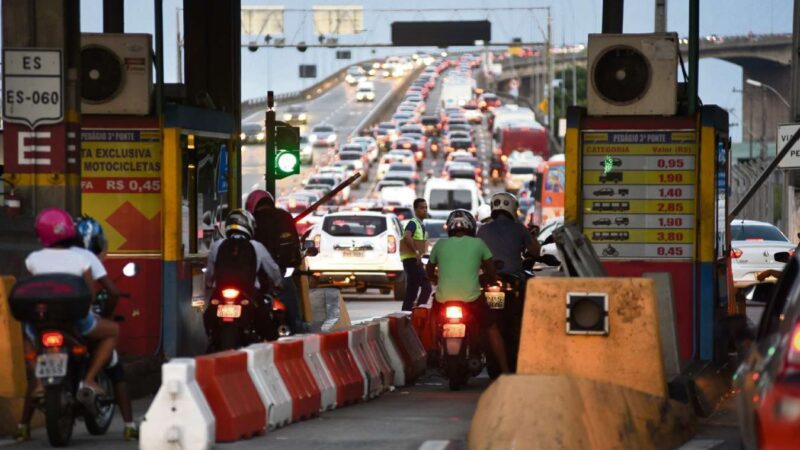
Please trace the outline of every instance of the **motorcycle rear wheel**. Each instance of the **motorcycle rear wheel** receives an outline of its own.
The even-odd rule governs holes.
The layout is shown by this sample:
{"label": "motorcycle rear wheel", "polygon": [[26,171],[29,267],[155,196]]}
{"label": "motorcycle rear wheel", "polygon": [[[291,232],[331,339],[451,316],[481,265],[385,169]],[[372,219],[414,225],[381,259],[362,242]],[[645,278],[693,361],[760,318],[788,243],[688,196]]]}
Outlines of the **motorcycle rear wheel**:
{"label": "motorcycle rear wheel", "polygon": [[465,376],[464,374],[459,360],[457,356],[448,356],[446,362],[446,372],[450,390],[455,391],[459,391],[464,381]]}
{"label": "motorcycle rear wheel", "polygon": [[222,351],[236,349],[238,349],[239,329],[234,327],[224,327],[224,326],[220,328],[216,347],[216,351]]}
{"label": "motorcycle rear wheel", "polygon": [[49,444],[54,447],[64,447],[68,445],[71,439],[74,425],[73,402],[70,398],[70,394],[66,390],[67,383],[61,385],[48,387],[45,394],[45,406],[46,428]]}
{"label": "motorcycle rear wheel", "polygon": [[[88,413],[84,414],[85,425],[88,432],[92,435],[102,435],[106,433],[112,423],[116,408],[116,403],[110,395],[113,391],[113,386],[111,380],[101,372],[97,378],[100,385],[109,397],[102,404],[98,403],[97,408],[97,414]],[[95,401],[98,402],[97,398]]]}

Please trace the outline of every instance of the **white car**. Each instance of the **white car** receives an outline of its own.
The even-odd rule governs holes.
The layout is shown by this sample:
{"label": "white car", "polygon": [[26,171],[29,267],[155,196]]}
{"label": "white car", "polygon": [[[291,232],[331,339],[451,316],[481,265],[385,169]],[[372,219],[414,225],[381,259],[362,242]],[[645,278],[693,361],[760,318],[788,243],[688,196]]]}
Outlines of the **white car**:
{"label": "white car", "polygon": [[505,190],[511,192],[516,192],[526,186],[528,182],[534,179],[536,171],[534,167],[526,164],[518,165],[520,164],[512,165],[510,164],[505,176]]}
{"label": "white car", "polygon": [[770,223],[748,220],[734,220],[731,224],[731,262],[734,284],[735,288],[744,288],[761,282],[756,279],[760,273],[770,269],[781,271],[785,263],[775,261],[775,254],[782,252],[794,253],[796,246],[776,227]]}
{"label": "white car", "polygon": [[351,142],[361,144],[367,152],[370,162],[374,163],[377,160],[379,153],[378,145],[374,137],[368,136],[359,136],[351,139]]}
{"label": "white car", "polygon": [[400,187],[389,186],[379,190],[379,198],[383,203],[400,205],[405,206],[413,206],[413,202],[417,197],[415,190],[406,186]]}
{"label": "white car", "polygon": [[300,155],[301,163],[309,165],[313,163],[313,146],[309,143],[308,138],[304,135],[300,135]]}
{"label": "white car", "polygon": [[438,178],[434,178],[427,181],[425,185],[424,197],[429,207],[429,215],[433,218],[446,219],[453,209],[464,209],[475,215],[479,206],[484,203],[479,189],[474,181],[461,179],[451,180],[446,180]]}
{"label": "white car", "polygon": [[314,146],[323,146],[336,148],[338,145],[338,137],[335,128],[329,125],[317,125],[312,128],[308,138],[309,142]]}
{"label": "white car", "polygon": [[357,87],[356,94],[356,100],[360,102],[365,101],[371,102],[375,100],[375,96],[376,96],[374,83],[371,81],[360,81]]}
{"label": "white car", "polygon": [[405,283],[403,275],[403,266],[399,256],[402,227],[396,215],[365,211],[352,211],[327,214],[311,233],[310,238],[319,251],[319,255],[307,258],[308,270],[312,273],[317,285],[330,285],[344,287],[355,287],[361,292],[371,287],[377,287],[384,295],[394,290],[394,300],[404,299]]}

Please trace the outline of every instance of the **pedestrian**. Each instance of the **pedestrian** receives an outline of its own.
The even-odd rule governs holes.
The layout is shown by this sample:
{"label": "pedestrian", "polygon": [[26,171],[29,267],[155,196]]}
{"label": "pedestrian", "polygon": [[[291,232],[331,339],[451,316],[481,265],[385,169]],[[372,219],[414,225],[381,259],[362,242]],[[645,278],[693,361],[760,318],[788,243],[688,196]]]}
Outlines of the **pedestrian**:
{"label": "pedestrian", "polygon": [[418,197],[413,204],[415,217],[410,220],[406,225],[400,247],[400,252],[406,279],[406,291],[402,307],[402,311],[410,311],[415,306],[427,304],[432,291],[432,286],[426,275],[421,259],[426,249],[427,234],[423,225],[423,220],[427,217],[428,211],[427,201]]}

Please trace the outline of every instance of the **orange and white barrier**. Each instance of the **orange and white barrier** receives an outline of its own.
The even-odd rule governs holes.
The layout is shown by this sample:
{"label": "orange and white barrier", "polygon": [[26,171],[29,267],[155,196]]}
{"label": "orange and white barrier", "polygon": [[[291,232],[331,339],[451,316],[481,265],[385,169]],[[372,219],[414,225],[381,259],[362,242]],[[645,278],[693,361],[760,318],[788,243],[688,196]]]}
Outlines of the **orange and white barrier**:
{"label": "orange and white barrier", "polygon": [[280,375],[274,361],[274,350],[271,343],[259,343],[248,346],[242,350],[247,353],[248,361],[248,372],[267,410],[266,422],[268,427],[272,429],[289,424],[292,418],[292,399]]}
{"label": "orange and white barrier", "polygon": [[389,323],[389,329],[395,343],[397,344],[400,355],[403,360],[405,368],[406,383],[409,384],[424,373],[427,363],[427,354],[419,338],[414,331],[409,315],[400,313],[388,315]]}
{"label": "orange and white barrier", "polygon": [[321,393],[313,375],[306,362],[303,350],[303,341],[299,339],[293,339],[273,343],[274,351],[274,360],[282,379],[292,397],[292,420],[297,421],[317,416],[321,408]]}
{"label": "orange and white barrier", "polygon": [[362,326],[357,326],[348,329],[349,345],[350,349],[354,356],[364,379],[367,381],[364,387],[364,399],[375,398],[383,392],[382,379],[378,365],[367,345],[367,339],[366,328]]}
{"label": "orange and white barrier", "polygon": [[321,394],[321,411],[333,410],[336,406],[337,400],[336,384],[332,376],[330,371],[323,360],[320,348],[321,342],[321,337],[317,334],[307,334],[303,335],[298,335],[297,338],[303,341],[304,356],[307,364],[315,378]]}
{"label": "orange and white barrier", "polygon": [[406,386],[406,375],[405,364],[397,345],[392,337],[390,330],[389,318],[381,318],[373,321],[379,325],[380,331],[380,338],[379,343],[382,347],[394,372],[394,386]]}
{"label": "orange and white barrier", "polygon": [[381,342],[381,333],[379,323],[375,322],[365,324],[367,336],[367,343],[368,347],[379,367],[383,383],[383,387],[385,391],[390,390],[394,384],[394,370],[391,365],[389,358],[385,351]]}
{"label": "orange and white barrier", "polygon": [[337,407],[360,401],[363,397],[367,381],[363,377],[355,358],[349,348],[349,336],[347,331],[339,331],[335,332],[320,334],[321,342],[321,350],[322,358],[334,379],[337,387]]}

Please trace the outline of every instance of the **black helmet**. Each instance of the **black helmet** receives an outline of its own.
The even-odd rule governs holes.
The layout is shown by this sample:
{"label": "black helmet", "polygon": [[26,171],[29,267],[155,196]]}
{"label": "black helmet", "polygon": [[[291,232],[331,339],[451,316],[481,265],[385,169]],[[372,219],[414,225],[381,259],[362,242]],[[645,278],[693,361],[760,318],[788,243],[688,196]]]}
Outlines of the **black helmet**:
{"label": "black helmet", "polygon": [[229,214],[225,222],[225,231],[226,237],[231,237],[235,234],[246,236],[249,240],[253,238],[255,226],[255,221],[252,215],[247,210],[241,209],[234,209]]}
{"label": "black helmet", "polygon": [[475,219],[470,212],[463,209],[456,209],[449,214],[446,223],[448,235],[453,236],[458,231],[465,231],[467,235],[474,236],[477,227]]}

